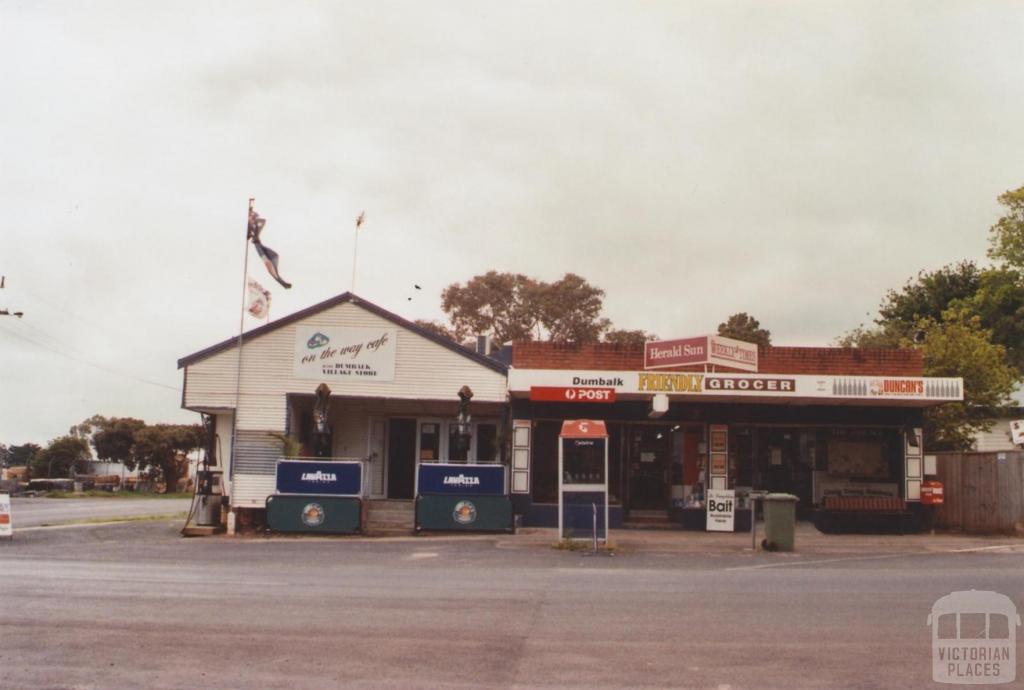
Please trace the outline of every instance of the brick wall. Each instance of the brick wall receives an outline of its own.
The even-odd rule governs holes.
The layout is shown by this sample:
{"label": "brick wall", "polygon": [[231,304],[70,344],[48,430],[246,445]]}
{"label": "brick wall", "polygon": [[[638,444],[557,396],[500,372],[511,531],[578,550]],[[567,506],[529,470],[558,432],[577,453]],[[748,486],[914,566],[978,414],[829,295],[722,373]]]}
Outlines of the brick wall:
{"label": "brick wall", "polygon": [[[906,349],[827,348],[761,346],[759,350],[759,373],[772,374],[799,374],[917,376],[923,375],[923,360],[919,350]],[[550,369],[643,371],[643,347],[639,345],[590,344],[586,345],[568,345],[538,342],[520,342],[513,345],[512,366],[523,369]],[[703,371],[703,365],[666,369],[682,371]],[[718,366],[717,371],[729,371],[727,367]]]}

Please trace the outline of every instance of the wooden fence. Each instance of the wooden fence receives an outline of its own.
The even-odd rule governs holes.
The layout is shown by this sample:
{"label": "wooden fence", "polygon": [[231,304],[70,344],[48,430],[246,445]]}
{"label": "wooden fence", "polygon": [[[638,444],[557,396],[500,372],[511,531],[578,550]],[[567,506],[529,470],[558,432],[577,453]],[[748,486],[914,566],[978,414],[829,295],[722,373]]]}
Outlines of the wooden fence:
{"label": "wooden fence", "polygon": [[944,483],[945,503],[935,509],[935,527],[978,534],[1024,534],[1024,451],[1007,451],[1001,452],[937,453],[938,479]]}

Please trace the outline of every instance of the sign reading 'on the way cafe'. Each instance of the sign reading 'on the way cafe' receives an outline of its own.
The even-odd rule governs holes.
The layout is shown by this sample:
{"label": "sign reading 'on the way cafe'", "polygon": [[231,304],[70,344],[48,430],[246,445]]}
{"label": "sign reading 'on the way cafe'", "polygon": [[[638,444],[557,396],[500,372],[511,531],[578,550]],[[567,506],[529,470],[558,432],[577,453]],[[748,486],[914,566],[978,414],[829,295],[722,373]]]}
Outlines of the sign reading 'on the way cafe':
{"label": "sign reading 'on the way cafe'", "polygon": [[296,330],[293,359],[293,373],[296,378],[320,380],[335,380],[392,381],[394,377],[396,354],[396,331],[392,329],[300,326]]}

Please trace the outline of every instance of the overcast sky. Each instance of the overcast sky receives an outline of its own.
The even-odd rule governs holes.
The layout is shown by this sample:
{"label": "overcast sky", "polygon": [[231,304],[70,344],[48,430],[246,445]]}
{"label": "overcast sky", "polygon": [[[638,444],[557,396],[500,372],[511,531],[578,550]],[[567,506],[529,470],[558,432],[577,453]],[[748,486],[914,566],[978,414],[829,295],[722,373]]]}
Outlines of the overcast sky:
{"label": "overcast sky", "polygon": [[365,208],[356,293],[407,318],[441,319],[440,290],[486,270],[516,271],[551,281],[572,270],[606,290],[605,312],[618,328],[643,328],[668,338],[709,332],[734,311],[750,311],[781,345],[827,345],[840,333],[872,318],[883,294],[918,272],[966,258],[984,260],[988,228],[999,214],[996,195],[1024,184],[1024,5],[1018,2],[701,2],[687,3],[47,2],[0,0],[0,274],[6,276],[0,307],[25,311],[23,320],[0,316],[0,443],[46,442],[92,414],[142,417],[150,422],[199,420],[181,408],[178,358],[238,333],[247,199],[269,220],[262,239],[281,255],[280,271],[295,287],[286,293],[252,260],[252,275],[273,291],[272,316],[281,316],[350,289],[354,217]]}

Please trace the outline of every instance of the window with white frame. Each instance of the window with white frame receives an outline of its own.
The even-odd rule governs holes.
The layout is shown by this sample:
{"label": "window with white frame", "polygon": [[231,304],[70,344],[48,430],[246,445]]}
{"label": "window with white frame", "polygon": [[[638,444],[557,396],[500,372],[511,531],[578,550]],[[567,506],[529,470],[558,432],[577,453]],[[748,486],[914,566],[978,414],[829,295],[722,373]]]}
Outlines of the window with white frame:
{"label": "window with white frame", "polygon": [[468,444],[460,435],[457,420],[419,420],[418,456],[421,463],[432,462],[444,462],[457,464],[472,463],[496,463],[500,461],[500,451],[498,445],[498,422],[494,420],[484,420],[472,423]]}

